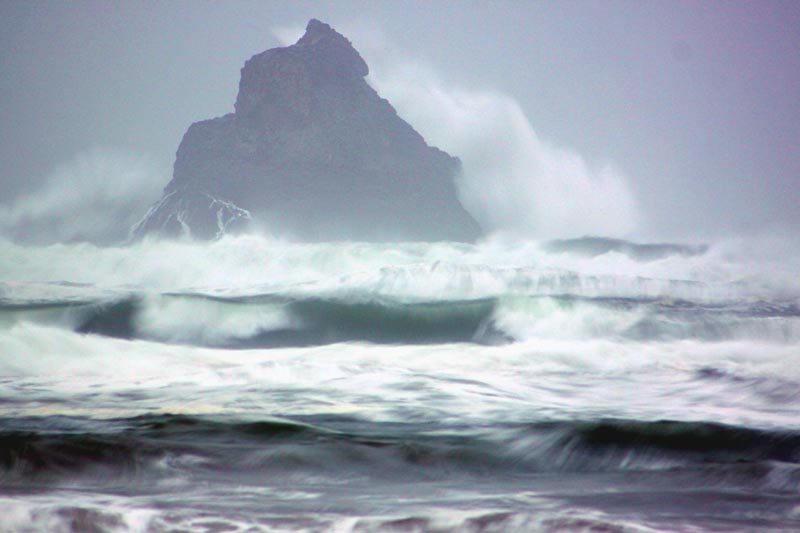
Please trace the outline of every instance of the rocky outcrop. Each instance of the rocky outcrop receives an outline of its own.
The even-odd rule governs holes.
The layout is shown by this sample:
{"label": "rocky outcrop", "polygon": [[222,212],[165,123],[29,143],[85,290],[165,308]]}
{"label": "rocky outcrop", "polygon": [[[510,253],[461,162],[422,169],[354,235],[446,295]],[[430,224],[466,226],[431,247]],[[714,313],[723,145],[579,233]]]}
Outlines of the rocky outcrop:
{"label": "rocky outcrop", "polygon": [[325,23],[311,19],[303,36],[292,46],[268,50],[249,59],[243,67],[234,113],[190,125],[177,152],[173,177],[160,200],[133,230],[135,236],[188,234],[200,238],[212,238],[248,224],[257,224],[274,233],[302,240],[426,240],[474,241],[481,229],[458,201],[454,180],[460,170],[459,160],[431,146],[366,83],[367,65],[348,40]]}

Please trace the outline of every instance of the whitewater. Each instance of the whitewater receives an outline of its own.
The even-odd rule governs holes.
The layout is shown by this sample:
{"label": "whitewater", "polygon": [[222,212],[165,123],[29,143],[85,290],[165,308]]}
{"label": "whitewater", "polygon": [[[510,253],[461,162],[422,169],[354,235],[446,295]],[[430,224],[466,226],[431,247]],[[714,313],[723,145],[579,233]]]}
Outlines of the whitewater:
{"label": "whitewater", "polygon": [[636,246],[630,243],[581,238],[566,245],[497,237],[478,243],[301,243],[250,235],[203,243],[146,240],[126,246],[97,246],[85,243],[34,246],[0,242],[0,531],[50,532],[463,531],[794,531],[800,529],[800,257],[796,247],[739,241],[712,243],[707,247]]}

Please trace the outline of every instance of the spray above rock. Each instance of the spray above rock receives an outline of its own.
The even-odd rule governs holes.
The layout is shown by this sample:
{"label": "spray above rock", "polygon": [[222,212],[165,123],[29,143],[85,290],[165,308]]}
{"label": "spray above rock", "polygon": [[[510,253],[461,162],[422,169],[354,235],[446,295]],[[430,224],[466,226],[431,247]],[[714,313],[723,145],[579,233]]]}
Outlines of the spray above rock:
{"label": "spray above rock", "polygon": [[190,235],[196,238],[213,238],[248,224],[258,224],[275,233],[302,240],[433,241],[441,240],[472,241],[481,234],[479,226],[460,204],[454,182],[461,168],[459,160],[429,145],[365,80],[369,67],[347,39],[323,22],[311,19],[304,34],[294,45],[267,50],[249,59],[242,69],[234,113],[190,125],[177,151],[173,176],[162,197],[133,229],[135,237],[153,234],[164,236]]}

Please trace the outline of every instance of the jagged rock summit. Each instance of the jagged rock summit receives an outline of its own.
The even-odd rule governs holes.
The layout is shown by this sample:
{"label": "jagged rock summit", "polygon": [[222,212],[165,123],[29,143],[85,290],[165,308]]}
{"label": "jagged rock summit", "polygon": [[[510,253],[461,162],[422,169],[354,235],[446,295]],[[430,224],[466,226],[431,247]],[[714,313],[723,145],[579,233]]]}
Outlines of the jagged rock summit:
{"label": "jagged rock summit", "polygon": [[304,34],[294,45],[268,50],[249,59],[243,67],[233,114],[191,124],[178,148],[173,175],[162,197],[133,229],[134,237],[149,234],[172,236],[187,234],[197,238],[213,238],[249,223],[261,225],[273,232],[306,241],[339,240],[393,241],[402,240],[441,240],[472,241],[480,235],[480,228],[458,201],[454,180],[461,167],[459,160],[429,145],[365,80],[369,67],[347,39],[325,23],[311,19]]}

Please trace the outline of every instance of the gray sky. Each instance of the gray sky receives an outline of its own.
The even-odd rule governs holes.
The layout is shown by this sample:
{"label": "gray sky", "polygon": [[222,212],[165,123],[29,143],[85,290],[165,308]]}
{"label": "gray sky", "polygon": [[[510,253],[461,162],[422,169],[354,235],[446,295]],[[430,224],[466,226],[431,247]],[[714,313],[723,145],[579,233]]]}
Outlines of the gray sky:
{"label": "gray sky", "polygon": [[331,2],[33,2],[4,0],[0,5],[0,202],[8,207],[49,179],[69,180],[70,173],[57,170],[81,155],[98,149],[140,154],[162,174],[147,178],[150,188],[165,186],[177,144],[191,122],[232,112],[241,65],[253,54],[278,45],[281,29],[302,27],[311,16],[324,20],[351,39],[373,68],[395,56],[421,63],[448,87],[506,95],[517,103],[542,141],[574,151],[590,165],[612,164],[625,178],[643,218],[634,233],[640,237],[693,240],[768,230],[797,234],[800,226],[800,10],[798,2]]}

